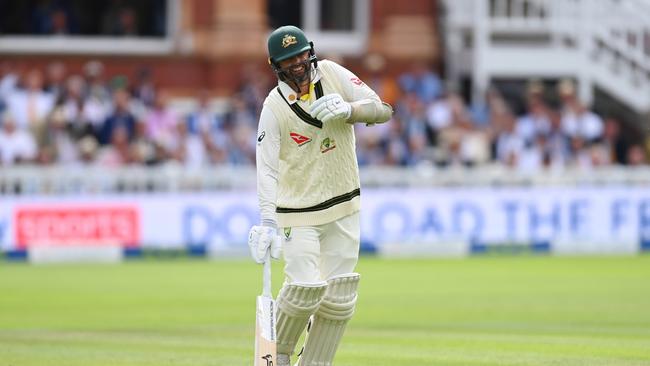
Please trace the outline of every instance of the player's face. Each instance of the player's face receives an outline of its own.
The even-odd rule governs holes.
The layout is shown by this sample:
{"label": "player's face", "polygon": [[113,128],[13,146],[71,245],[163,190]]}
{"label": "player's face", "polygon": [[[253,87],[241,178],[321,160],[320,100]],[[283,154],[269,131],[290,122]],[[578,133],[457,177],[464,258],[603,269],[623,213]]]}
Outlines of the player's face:
{"label": "player's face", "polygon": [[302,81],[307,79],[307,75],[309,67],[309,51],[305,51],[305,52],[279,62],[279,65],[282,70],[296,80]]}

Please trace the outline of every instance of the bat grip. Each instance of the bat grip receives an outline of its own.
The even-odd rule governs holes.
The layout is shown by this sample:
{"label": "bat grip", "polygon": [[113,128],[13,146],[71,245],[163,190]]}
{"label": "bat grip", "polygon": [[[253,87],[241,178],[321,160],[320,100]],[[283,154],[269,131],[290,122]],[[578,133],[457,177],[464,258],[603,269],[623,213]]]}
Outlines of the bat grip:
{"label": "bat grip", "polygon": [[272,298],[271,285],[271,267],[270,248],[266,254],[264,263],[263,268],[263,296]]}

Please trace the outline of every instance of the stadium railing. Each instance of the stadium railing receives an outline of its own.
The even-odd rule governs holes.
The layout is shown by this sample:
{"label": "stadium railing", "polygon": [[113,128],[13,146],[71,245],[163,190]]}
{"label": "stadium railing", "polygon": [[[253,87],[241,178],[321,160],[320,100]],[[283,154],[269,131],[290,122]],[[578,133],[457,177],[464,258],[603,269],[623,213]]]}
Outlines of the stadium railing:
{"label": "stadium railing", "polygon": [[[0,168],[0,195],[73,194],[89,194],[155,192],[189,192],[223,190],[254,190],[256,185],[255,167],[224,166],[189,169],[175,163],[152,167],[126,167],[111,169],[103,167],[63,167],[21,166]],[[470,168],[464,167],[439,168],[428,165],[407,168],[401,167],[362,167],[360,173],[363,187],[450,187],[455,186],[476,187],[521,186],[635,186],[650,185],[650,167],[620,167],[616,166],[597,168],[590,170],[569,169],[547,170],[535,173],[525,173],[496,164]]]}

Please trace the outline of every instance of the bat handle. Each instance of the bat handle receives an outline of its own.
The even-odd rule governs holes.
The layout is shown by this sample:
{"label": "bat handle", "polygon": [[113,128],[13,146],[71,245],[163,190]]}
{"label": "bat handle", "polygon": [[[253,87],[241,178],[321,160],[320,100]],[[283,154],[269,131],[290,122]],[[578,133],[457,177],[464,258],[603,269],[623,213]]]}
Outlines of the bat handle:
{"label": "bat handle", "polygon": [[263,296],[272,298],[271,283],[271,262],[270,253],[271,252],[267,251],[263,268]]}

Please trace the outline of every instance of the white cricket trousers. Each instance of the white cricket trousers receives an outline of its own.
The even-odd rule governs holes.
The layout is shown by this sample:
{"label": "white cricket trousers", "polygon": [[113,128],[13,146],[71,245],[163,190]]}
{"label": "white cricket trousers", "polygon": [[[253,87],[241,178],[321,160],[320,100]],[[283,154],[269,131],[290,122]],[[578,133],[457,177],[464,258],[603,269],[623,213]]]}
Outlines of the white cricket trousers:
{"label": "white cricket trousers", "polygon": [[358,261],[360,241],[360,214],[357,212],[333,222],[317,226],[303,226],[284,228],[280,233],[283,238],[283,248],[285,263],[285,274],[287,283],[302,282],[312,283],[326,280],[334,276],[353,272]]}

